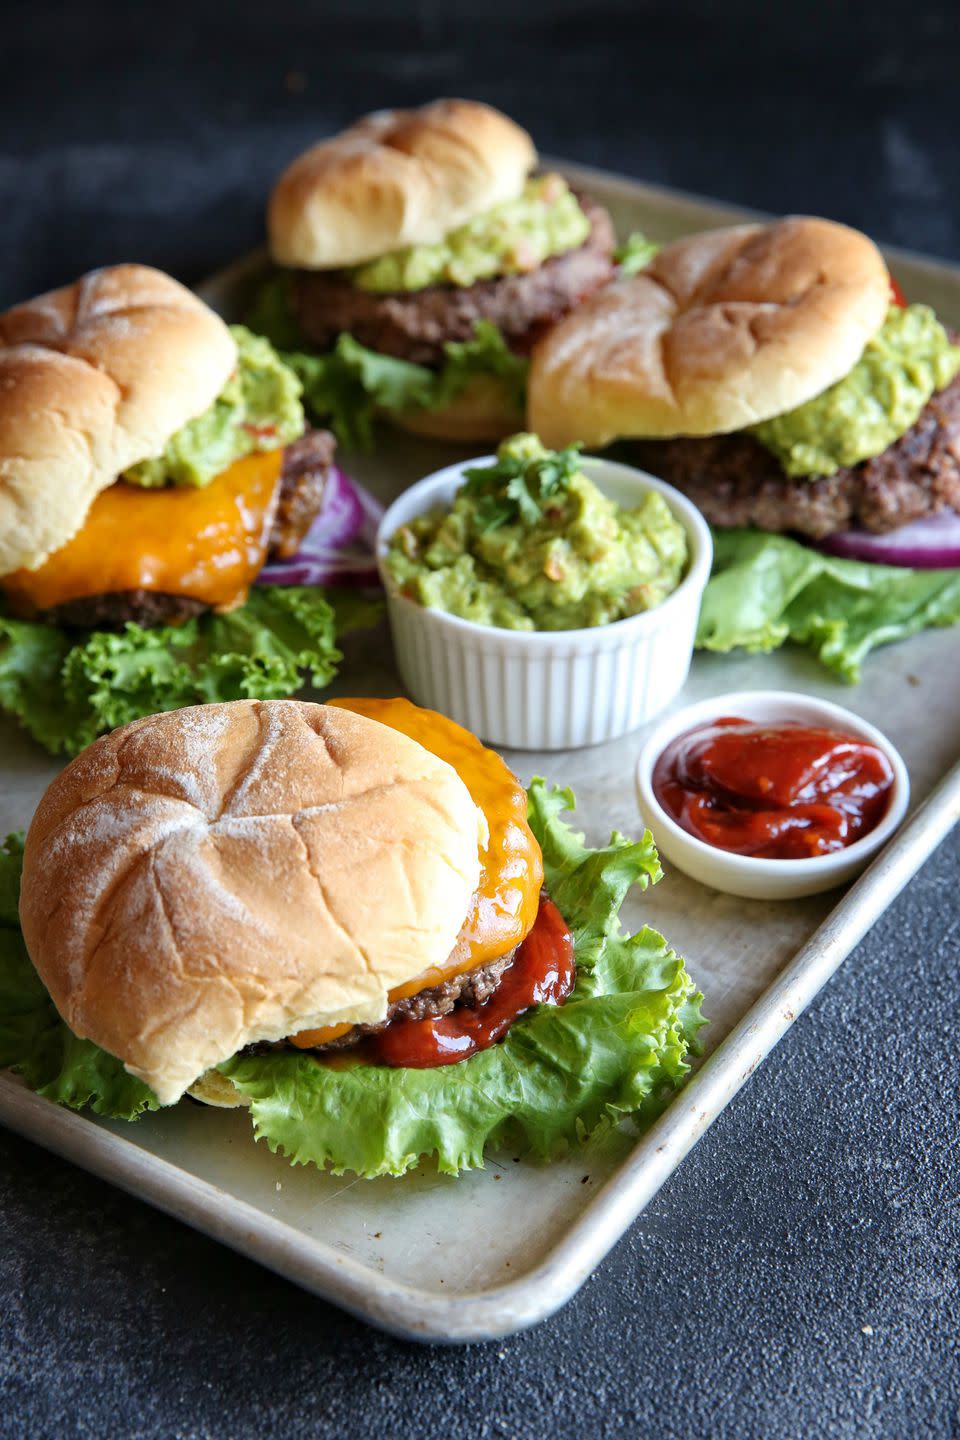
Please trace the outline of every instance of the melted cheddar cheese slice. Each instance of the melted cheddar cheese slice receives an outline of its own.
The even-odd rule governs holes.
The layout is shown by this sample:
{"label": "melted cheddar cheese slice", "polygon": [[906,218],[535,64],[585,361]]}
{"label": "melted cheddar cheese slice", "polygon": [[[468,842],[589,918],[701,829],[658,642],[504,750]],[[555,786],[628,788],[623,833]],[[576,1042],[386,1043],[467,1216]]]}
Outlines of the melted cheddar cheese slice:
{"label": "melted cheddar cheese slice", "polygon": [[[409,736],[454,767],[486,819],[489,833],[481,854],[481,875],[472,910],[466,920],[447,964],[431,968],[389,992],[390,1003],[435,987],[457,975],[492,962],[519,944],[531,929],[538,913],[543,875],[541,850],[527,822],[527,799],[525,791],[500,756],[483,745],[473,734],[436,712],[418,707],[403,699],[350,699],[328,702],[383,723]],[[342,1024],[296,1034],[290,1042],[303,1049],[325,1044],[348,1032],[353,1025]]]}
{"label": "melted cheddar cheese slice", "polygon": [[3,578],[0,584],[16,614],[29,615],[78,599],[139,589],[194,598],[223,612],[243,603],[250,585],[265,564],[278,496],[284,449],[241,458],[202,489],[182,487],[147,489],[119,481],[97,496],[79,533],[34,571],[19,570]]}

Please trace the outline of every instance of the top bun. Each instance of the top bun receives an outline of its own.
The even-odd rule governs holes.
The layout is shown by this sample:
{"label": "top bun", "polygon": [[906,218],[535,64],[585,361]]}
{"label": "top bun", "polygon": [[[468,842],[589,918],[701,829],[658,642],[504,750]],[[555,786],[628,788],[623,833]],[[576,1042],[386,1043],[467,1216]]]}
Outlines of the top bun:
{"label": "top bun", "polygon": [[161,453],[170,436],[213,403],[236,364],[236,344],[222,320],[191,292],[162,272],[140,265],[119,265],[90,272],[72,284],[37,297],[0,314],[0,577],[20,568],[34,569],[79,531],[96,496],[128,466]]}
{"label": "top bun", "polygon": [[278,181],[269,201],[267,221],[270,249],[276,263],[312,270],[357,265],[408,245],[436,244],[455,228],[480,213],[518,195],[538,159],[530,135],[501,113],[480,102],[442,99],[414,110],[375,112],[336,136],[316,145],[293,161]]}
{"label": "top bun", "polygon": [[93,1039],[151,1087],[162,1103],[174,1103],[201,1074],[249,1044],[340,1022],[377,1022],[386,1014],[388,990],[447,960],[469,909],[479,878],[479,813],[457,772],[416,742],[384,725],[345,710],[297,701],[242,701],[191,708],[138,720],[96,741],[52,781],[27,834],[20,904],[21,923],[28,952],[64,1020],[77,1035]]}
{"label": "top bun", "polygon": [[705,232],[670,244],[637,276],[611,284],[581,304],[534,349],[528,392],[528,425],[551,447],[576,441],[601,446],[618,437],[695,436],[731,432],[787,411],[813,398],[848,373],[883,323],[891,298],[886,264],[873,242],[856,230],[820,219],[793,217],[762,226],[748,225]]}

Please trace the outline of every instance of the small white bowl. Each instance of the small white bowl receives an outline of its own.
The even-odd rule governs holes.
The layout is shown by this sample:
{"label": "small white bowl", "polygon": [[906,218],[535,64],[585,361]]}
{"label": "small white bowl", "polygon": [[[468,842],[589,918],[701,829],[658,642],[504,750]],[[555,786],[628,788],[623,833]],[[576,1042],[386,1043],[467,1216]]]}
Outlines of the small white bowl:
{"label": "small white bowl", "polygon": [[691,661],[701,598],[713,562],[710,532],[698,510],[673,487],[632,467],[600,458],[583,458],[582,468],[600,489],[623,507],[634,507],[650,489],[662,494],[687,533],[690,555],[687,572],[676,590],[657,608],[604,626],[564,631],[521,632],[487,626],[423,606],[400,594],[384,563],[390,539],[398,529],[432,508],[450,508],[467,468],[494,462],[493,455],[460,462],[430,475],[407,490],[388,508],[377,533],[377,556],[385,591],[397,662],[404,685],[417,703],[440,711],[491,743],[518,749],[560,750],[601,743],[636,729],[666,707],[683,686]]}
{"label": "small white bowl", "polygon": [[[673,713],[657,727],[644,744],[637,765],[636,780],[640,811],[662,854],[680,870],[708,886],[740,897],[769,900],[800,898],[843,885],[856,877],[899,827],[909,801],[909,779],[905,763],[896,748],[878,729],[843,707],[802,694],[785,691],[750,691],[722,694]],[[872,743],[886,754],[895,772],[889,807],[879,824],[861,839],[840,851],[801,860],[757,858],[730,853],[709,845],[688,833],[664,811],[653,792],[652,777],[656,761],[672,740],[694,728],[724,716],[764,722],[792,721],[840,730]]]}

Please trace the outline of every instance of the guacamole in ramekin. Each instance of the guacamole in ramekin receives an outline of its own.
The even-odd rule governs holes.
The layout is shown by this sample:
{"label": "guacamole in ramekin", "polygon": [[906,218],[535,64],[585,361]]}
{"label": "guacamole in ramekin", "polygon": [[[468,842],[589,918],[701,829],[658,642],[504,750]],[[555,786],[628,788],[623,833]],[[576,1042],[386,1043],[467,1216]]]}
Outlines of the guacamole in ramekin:
{"label": "guacamole in ramekin", "polygon": [[649,490],[635,508],[625,509],[603,494],[582,470],[578,446],[550,452],[534,434],[518,434],[502,442],[495,461],[464,470],[465,479],[450,510],[430,512],[401,527],[390,540],[385,566],[403,594],[418,603],[484,625],[523,631],[571,630],[608,624],[655,608],[676,589],[684,575],[689,560],[687,534],[660,493]]}

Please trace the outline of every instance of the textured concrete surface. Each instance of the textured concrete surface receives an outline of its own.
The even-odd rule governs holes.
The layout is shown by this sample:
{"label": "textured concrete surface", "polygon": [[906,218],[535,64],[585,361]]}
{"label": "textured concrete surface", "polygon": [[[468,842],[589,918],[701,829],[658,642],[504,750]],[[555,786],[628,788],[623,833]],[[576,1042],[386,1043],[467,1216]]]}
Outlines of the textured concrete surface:
{"label": "textured concrete surface", "polygon": [[[381,1337],[201,1237],[19,1140],[0,1131],[0,1437],[85,1437],[516,1436],[912,1437],[932,1440],[960,1434],[958,1098],[957,1057],[960,842],[954,836],[871,934],[572,1304],[550,1323],[511,1341],[459,1351],[422,1351]],[[708,4],[553,3],[548,23],[503,2],[323,5],[62,5],[6,0],[0,109],[0,304],[70,277],[89,264],[136,256],[195,279],[257,240],[262,192],[276,167],[311,135],[373,105],[463,91],[501,103],[534,128],[543,149],[769,209],[819,210],[866,226],[879,237],[960,259],[960,190],[955,186],[957,23],[951,6]]]}

